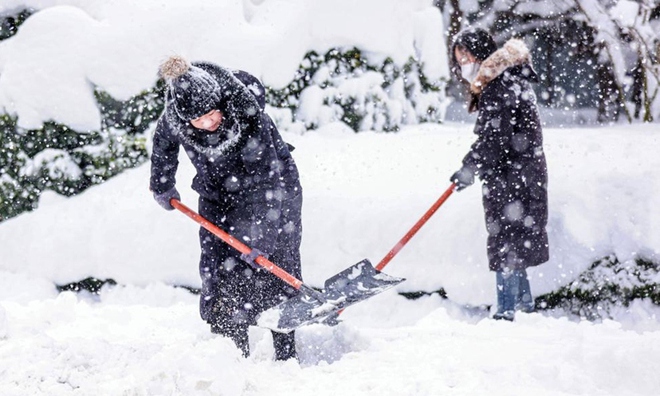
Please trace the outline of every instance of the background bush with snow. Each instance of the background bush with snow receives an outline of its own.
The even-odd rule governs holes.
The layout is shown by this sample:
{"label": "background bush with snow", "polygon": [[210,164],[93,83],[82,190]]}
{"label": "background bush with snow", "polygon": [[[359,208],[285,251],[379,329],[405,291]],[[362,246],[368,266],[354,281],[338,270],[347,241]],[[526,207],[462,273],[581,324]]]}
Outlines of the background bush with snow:
{"label": "background bush with snow", "polygon": [[447,105],[444,93],[445,80],[429,81],[423,72],[419,61],[412,57],[402,66],[395,64],[391,58],[381,60],[382,56],[370,56],[377,59],[370,59],[358,48],[344,49],[332,49],[322,56],[312,51],[306,55],[292,82],[282,90],[270,90],[267,97],[268,103],[272,106],[292,110],[286,120],[276,118],[280,126],[290,130],[306,130],[315,129],[334,122],[343,122],[356,132],[368,130],[379,131],[397,131],[404,125],[416,124],[422,122],[442,122],[444,109]]}

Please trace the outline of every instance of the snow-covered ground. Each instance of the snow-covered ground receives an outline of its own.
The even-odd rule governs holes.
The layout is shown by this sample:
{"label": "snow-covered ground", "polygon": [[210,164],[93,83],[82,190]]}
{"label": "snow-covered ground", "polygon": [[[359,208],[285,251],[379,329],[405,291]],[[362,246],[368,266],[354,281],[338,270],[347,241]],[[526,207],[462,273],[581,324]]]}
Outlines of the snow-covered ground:
{"label": "snow-covered ground", "polygon": [[[0,387],[6,395],[280,395],[297,394],[404,395],[655,395],[660,387],[660,309],[640,300],[605,323],[576,322],[553,314],[519,314],[514,323],[491,321],[484,310],[466,308],[464,304],[491,304],[495,298],[494,277],[486,268],[484,226],[478,186],[454,194],[384,271],[407,279],[397,291],[446,289],[450,300],[443,300],[436,294],[411,301],[391,290],[346,310],[338,327],[309,326],[298,333],[301,362],[274,363],[268,331],[252,328],[253,357],[242,359],[230,341],[211,335],[197,314],[197,297],[171,284],[197,285],[197,226],[180,213],[162,211],[147,191],[148,165],[143,165],[71,199],[46,194],[38,210],[8,221],[0,227],[2,274],[0,284]],[[468,124],[410,126],[397,134],[364,133],[356,135],[338,123],[304,136],[283,133],[294,146],[305,192],[303,250],[303,276],[312,286],[365,257],[379,261],[448,186],[447,178],[458,165],[473,138]],[[550,179],[550,225],[551,261],[531,271],[534,295],[549,291],[565,283],[595,259],[614,251],[623,261],[637,253],[655,258],[659,235],[654,228],[660,211],[654,204],[658,186],[656,153],[660,148],[654,125],[593,129],[547,129],[545,133]],[[105,286],[100,295],[56,293],[53,284],[79,280],[90,275],[118,280],[119,286]],[[184,158],[178,178],[184,201],[195,207],[194,195],[188,188],[192,171]]]}
{"label": "snow-covered ground", "polygon": [[211,335],[196,315],[196,299],[186,291],[155,284],[144,288],[120,287],[104,290],[99,301],[69,292],[20,304],[3,300],[0,310],[0,327],[5,333],[0,340],[0,386],[3,396],[46,395],[226,395],[261,396],[310,395],[389,395],[393,396],[478,395],[576,395],[655,396],[659,387],[660,330],[654,320],[633,330],[615,321],[598,324],[550,318],[539,314],[520,314],[512,324],[467,316],[437,297],[426,297],[412,302],[390,292],[345,310],[343,323],[336,327],[309,326],[297,333],[301,362],[273,362],[270,334],[257,328],[251,330],[253,356],[244,360],[229,340]]}

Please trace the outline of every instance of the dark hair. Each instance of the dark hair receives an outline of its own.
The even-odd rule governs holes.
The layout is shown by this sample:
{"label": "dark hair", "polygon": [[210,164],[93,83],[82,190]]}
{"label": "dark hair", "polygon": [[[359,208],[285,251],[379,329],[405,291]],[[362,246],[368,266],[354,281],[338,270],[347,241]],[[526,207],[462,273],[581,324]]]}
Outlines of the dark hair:
{"label": "dark hair", "polygon": [[491,35],[486,30],[479,28],[471,28],[462,31],[456,35],[452,47],[450,57],[451,61],[450,64],[452,73],[461,81],[460,65],[459,65],[455,55],[456,47],[473,55],[481,63],[497,50],[497,45]]}

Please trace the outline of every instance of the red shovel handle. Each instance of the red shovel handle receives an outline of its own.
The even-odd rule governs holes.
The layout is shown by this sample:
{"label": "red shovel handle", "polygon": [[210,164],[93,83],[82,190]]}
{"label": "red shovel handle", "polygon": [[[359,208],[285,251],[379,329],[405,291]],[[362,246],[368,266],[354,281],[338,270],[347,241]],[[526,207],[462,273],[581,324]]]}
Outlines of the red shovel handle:
{"label": "red shovel handle", "polygon": [[[170,204],[177,209],[198,223],[207,230],[212,233],[235,249],[244,254],[249,254],[252,249],[236,239],[203,217],[186,206],[176,199],[171,199]],[[256,263],[285,282],[292,287],[299,290],[303,284],[303,282],[276,265],[263,256],[258,256],[255,260]]]}
{"label": "red shovel handle", "polygon": [[388,253],[378,264],[375,268],[380,272],[391,260],[405,245],[419,230],[447,199],[453,192],[455,187],[454,182],[450,186],[442,195],[422,217]]}

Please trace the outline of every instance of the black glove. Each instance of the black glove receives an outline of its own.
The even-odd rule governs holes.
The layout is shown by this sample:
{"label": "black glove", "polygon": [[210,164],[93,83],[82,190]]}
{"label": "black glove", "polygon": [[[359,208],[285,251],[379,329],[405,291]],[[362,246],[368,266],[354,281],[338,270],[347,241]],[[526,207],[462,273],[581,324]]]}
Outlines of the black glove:
{"label": "black glove", "polygon": [[241,254],[241,259],[252,267],[252,268],[257,269],[261,268],[261,266],[255,262],[256,258],[260,256],[262,256],[268,259],[268,255],[264,253],[257,249],[252,249],[250,253],[248,254]]}
{"label": "black glove", "polygon": [[450,181],[456,185],[456,191],[460,191],[473,184],[474,182],[474,173],[468,168],[464,166],[456,172],[451,176]]}
{"label": "black glove", "polygon": [[170,211],[175,209],[170,202],[172,198],[180,201],[180,196],[178,192],[174,186],[171,189],[161,194],[153,193],[154,198],[158,203],[160,205],[165,209]]}

